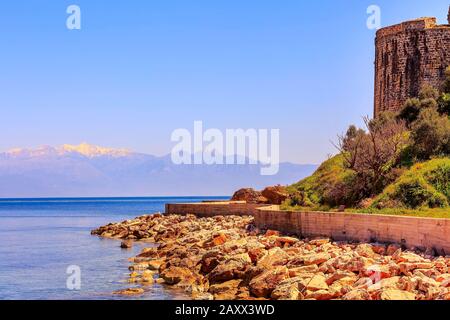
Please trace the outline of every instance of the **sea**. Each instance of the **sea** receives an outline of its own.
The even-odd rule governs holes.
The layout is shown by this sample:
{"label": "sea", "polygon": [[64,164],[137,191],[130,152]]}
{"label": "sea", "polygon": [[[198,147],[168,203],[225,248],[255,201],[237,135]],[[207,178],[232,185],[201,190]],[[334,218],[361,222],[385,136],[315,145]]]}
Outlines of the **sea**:
{"label": "sea", "polygon": [[[0,199],[0,300],[96,300],[127,299],[127,297],[113,295],[112,291],[133,287],[126,281],[129,274],[128,268],[130,264],[128,259],[138,254],[143,247],[151,244],[135,244],[132,249],[120,249],[120,241],[90,235],[91,230],[111,222],[118,222],[142,215],[163,212],[166,203],[193,203],[208,200],[224,200],[229,197],[143,197],[141,198],[71,198],[39,199]],[[173,300],[186,298],[183,292],[177,292],[162,285],[155,284],[147,287],[144,295],[131,299],[160,300]]]}

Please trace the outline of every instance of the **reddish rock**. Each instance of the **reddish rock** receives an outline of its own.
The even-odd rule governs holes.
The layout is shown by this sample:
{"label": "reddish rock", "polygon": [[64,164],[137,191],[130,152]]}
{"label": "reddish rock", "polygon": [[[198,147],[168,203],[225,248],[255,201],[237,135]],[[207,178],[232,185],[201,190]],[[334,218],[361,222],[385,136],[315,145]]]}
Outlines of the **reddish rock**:
{"label": "reddish rock", "polygon": [[283,266],[273,268],[265,271],[256,277],[251,280],[249,284],[250,291],[254,296],[259,298],[263,297],[268,298],[277,286],[281,282],[289,277],[289,272],[287,268]]}
{"label": "reddish rock", "polygon": [[400,246],[395,244],[391,244],[387,247],[386,252],[386,254],[391,256],[400,249]]}
{"label": "reddish rock", "polygon": [[320,290],[316,291],[307,291],[305,295],[305,299],[325,300],[330,300],[336,297],[337,293],[335,291],[323,290]]}
{"label": "reddish rock", "polygon": [[361,244],[357,246],[355,251],[361,256],[368,258],[373,258],[376,254],[373,250],[372,246],[369,244]]}
{"label": "reddish rock", "polygon": [[393,257],[396,262],[399,263],[404,262],[411,263],[415,263],[428,262],[427,260],[420,256],[414,253],[410,252],[403,252],[398,255]]}
{"label": "reddish rock", "polygon": [[249,249],[248,254],[252,262],[252,263],[256,264],[260,259],[266,255],[267,255],[267,250],[266,250],[263,248],[251,248],[253,249]]}
{"label": "reddish rock", "polygon": [[300,279],[298,278],[290,278],[280,282],[272,292],[271,294],[271,298],[277,300],[298,300],[298,299],[303,297],[300,292],[299,289],[299,283]]}
{"label": "reddish rock", "polygon": [[326,238],[322,239],[314,239],[310,241],[309,240],[309,244],[317,246],[320,246],[330,243],[330,239]]}
{"label": "reddish rock", "polygon": [[235,300],[238,293],[239,285],[241,284],[242,280],[231,280],[226,282],[210,286],[209,291],[209,293],[213,294],[215,299],[218,300]]}
{"label": "reddish rock", "polygon": [[239,190],[235,192],[231,199],[231,201],[246,201],[247,203],[251,203],[262,204],[267,203],[267,199],[262,195],[262,193],[251,188],[245,188]]}
{"label": "reddish rock", "polygon": [[393,275],[389,266],[385,265],[375,264],[376,265],[371,265],[364,269],[363,271],[364,275],[370,278],[375,281],[379,281],[379,280],[391,277]]}
{"label": "reddish rock", "polygon": [[222,234],[221,234],[217,236],[215,236],[212,240],[212,242],[214,246],[218,246],[224,244],[228,239],[226,235]]}
{"label": "reddish rock", "polygon": [[304,257],[304,264],[307,265],[318,265],[327,261],[331,259],[331,258],[330,254],[326,253],[316,253],[318,254],[313,254]]}
{"label": "reddish rock", "polygon": [[222,253],[219,251],[208,251],[202,258],[200,264],[201,262],[201,272],[205,274],[207,274],[214,270],[224,258]]}
{"label": "reddish rock", "polygon": [[269,204],[279,205],[283,203],[289,196],[289,195],[285,187],[278,185],[279,186],[274,186],[265,188],[262,192],[262,196],[266,198],[267,199]]}
{"label": "reddish rock", "polygon": [[166,269],[160,274],[160,275],[163,280],[164,278],[165,283],[169,284],[170,285],[174,285],[188,278],[192,277],[192,273],[189,269],[177,267],[170,267]]}
{"label": "reddish rock", "polygon": [[124,249],[128,249],[132,248],[133,244],[132,241],[122,241],[120,245],[121,248]]}
{"label": "reddish rock", "polygon": [[[309,280],[306,285],[306,289],[310,291],[328,290],[328,285],[327,285],[325,276],[320,274],[316,274],[310,279]],[[301,286],[300,289],[302,289]]]}
{"label": "reddish rock", "polygon": [[266,237],[277,236],[277,237],[280,236],[280,232],[275,230],[270,230],[270,229],[266,231],[265,235]]}
{"label": "reddish rock", "polygon": [[127,288],[129,289],[125,289],[116,291],[113,292],[114,295],[121,295],[130,296],[137,295],[141,295],[145,292],[144,289],[140,288]]}
{"label": "reddish rock", "polygon": [[369,300],[371,299],[369,294],[366,290],[362,289],[356,289],[349,292],[342,297],[343,300]]}
{"label": "reddish rock", "polygon": [[252,265],[252,261],[247,253],[241,254],[230,257],[216,266],[211,272],[208,276],[210,282],[215,283],[222,282],[235,279],[244,279],[245,275],[248,270]]}
{"label": "reddish rock", "polygon": [[265,256],[264,256],[257,262],[257,266],[260,267],[268,269],[277,266],[285,265],[289,259],[290,258],[288,254],[284,251],[281,249],[277,247],[270,249]]}
{"label": "reddish rock", "polygon": [[382,300],[415,300],[415,294],[411,292],[401,290],[391,289],[385,289],[387,290],[382,290],[379,295],[379,299]]}

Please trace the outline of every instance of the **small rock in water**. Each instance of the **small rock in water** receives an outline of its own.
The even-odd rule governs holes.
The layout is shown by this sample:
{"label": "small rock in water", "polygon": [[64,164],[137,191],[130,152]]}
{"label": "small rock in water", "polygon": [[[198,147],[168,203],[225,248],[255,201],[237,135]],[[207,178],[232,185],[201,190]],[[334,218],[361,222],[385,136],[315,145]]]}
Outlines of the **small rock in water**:
{"label": "small rock in water", "polygon": [[128,249],[132,248],[133,245],[132,241],[122,241],[120,245],[120,247],[124,249]]}
{"label": "small rock in water", "polygon": [[129,289],[125,289],[116,291],[113,292],[114,295],[124,295],[128,296],[135,295],[140,295],[144,293],[145,292],[144,289],[140,288],[127,288]]}

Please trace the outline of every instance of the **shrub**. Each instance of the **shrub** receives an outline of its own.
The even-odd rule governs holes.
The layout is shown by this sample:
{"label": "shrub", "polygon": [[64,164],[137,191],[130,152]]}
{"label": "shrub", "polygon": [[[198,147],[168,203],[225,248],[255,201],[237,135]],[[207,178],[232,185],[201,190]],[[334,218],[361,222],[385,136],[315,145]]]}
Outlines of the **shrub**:
{"label": "shrub", "polygon": [[398,118],[405,120],[408,126],[417,120],[421,111],[428,108],[434,109],[438,109],[440,104],[440,94],[438,90],[433,87],[429,85],[425,85],[421,90],[418,98],[414,98],[408,99],[405,103],[403,109],[399,112]]}
{"label": "shrub", "polygon": [[429,99],[436,100],[438,99],[440,94],[439,91],[439,90],[428,84],[425,84],[421,89],[419,93],[419,98],[420,100],[424,100]]}
{"label": "shrub", "polygon": [[442,94],[438,101],[438,111],[442,114],[448,116],[450,116],[450,93],[446,93]]}
{"label": "shrub", "polygon": [[446,78],[443,84],[442,89],[444,93],[450,93],[450,66],[446,68],[445,74]]}
{"label": "shrub", "polygon": [[283,204],[284,206],[293,207],[311,207],[315,204],[311,202],[308,197],[307,193],[302,191],[295,191],[290,194],[288,198]]}
{"label": "shrub", "polygon": [[417,119],[421,109],[421,103],[419,99],[415,98],[411,98],[406,101],[402,109],[399,114],[399,118],[404,120],[409,124],[413,122]]}
{"label": "shrub", "polygon": [[445,116],[441,116],[435,109],[425,109],[421,111],[417,121],[413,124],[411,133],[412,143],[411,145],[413,153],[418,160],[427,160],[434,156],[448,155],[450,152],[450,120]]}

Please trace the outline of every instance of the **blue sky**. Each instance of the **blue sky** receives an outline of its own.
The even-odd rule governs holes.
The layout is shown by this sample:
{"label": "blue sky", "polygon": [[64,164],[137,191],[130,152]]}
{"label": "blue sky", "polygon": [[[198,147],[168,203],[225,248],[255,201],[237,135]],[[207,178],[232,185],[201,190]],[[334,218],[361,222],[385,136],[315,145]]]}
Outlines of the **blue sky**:
{"label": "blue sky", "polygon": [[[203,120],[205,128],[279,128],[281,137],[281,159],[298,163],[318,163],[335,151],[330,142],[351,123],[361,124],[361,116],[372,114],[373,88],[374,31],[366,27],[366,8],[372,4],[380,5],[383,26],[422,16],[437,16],[441,23],[445,22],[449,1],[439,0],[386,1],[344,0],[339,1],[259,0],[196,0],[132,1],[73,0],[69,1],[31,0],[2,3],[0,11],[0,74],[0,152],[15,147],[31,147],[41,145],[77,144],[84,141],[104,146],[125,148],[158,155],[168,154],[172,146],[169,135],[177,128],[192,128],[194,120]],[[82,30],[66,29],[66,7],[72,4],[80,5]]]}

